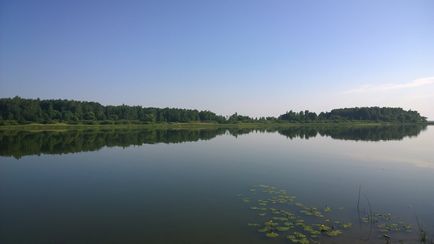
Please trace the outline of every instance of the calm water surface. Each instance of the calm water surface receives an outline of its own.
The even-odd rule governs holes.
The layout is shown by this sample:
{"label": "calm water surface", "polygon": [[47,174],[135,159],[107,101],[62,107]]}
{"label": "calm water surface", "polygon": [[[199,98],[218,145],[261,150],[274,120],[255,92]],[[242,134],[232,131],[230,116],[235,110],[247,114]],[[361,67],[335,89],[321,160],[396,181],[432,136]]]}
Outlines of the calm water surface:
{"label": "calm water surface", "polygon": [[[277,238],[270,240],[247,223],[263,223],[268,217],[262,217],[249,208],[256,202],[244,202],[246,196],[255,197],[250,190],[255,185],[263,184],[283,189],[307,206],[323,209],[330,206],[333,210],[328,214],[333,218],[352,223],[352,227],[344,230],[341,236],[333,238],[324,236],[316,239],[322,243],[386,243],[382,233],[375,226],[360,220],[357,214],[390,213],[396,222],[401,221],[412,226],[412,233],[390,232],[392,243],[418,243],[418,221],[431,239],[434,231],[434,126],[423,127],[335,128],[299,128],[275,130],[240,130],[148,131],[144,130],[44,132],[0,132],[0,243],[235,243],[291,243],[283,237],[294,231],[284,232]],[[359,186],[362,190],[357,212]]]}

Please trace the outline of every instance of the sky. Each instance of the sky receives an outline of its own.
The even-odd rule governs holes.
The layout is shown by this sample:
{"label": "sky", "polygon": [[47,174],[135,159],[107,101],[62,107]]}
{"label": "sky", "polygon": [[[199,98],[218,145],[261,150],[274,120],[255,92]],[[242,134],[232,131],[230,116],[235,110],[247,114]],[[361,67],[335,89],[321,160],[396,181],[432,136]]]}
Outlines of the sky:
{"label": "sky", "polygon": [[96,101],[106,105],[124,104],[151,107],[177,107],[210,110],[227,116],[235,112],[252,116],[275,116],[290,110],[328,111],[334,108],[361,106],[389,106],[415,110],[434,121],[434,0],[323,0],[319,1],[273,0],[196,0],[115,1],[105,0],[44,1],[0,0],[0,97],[55,98]]}

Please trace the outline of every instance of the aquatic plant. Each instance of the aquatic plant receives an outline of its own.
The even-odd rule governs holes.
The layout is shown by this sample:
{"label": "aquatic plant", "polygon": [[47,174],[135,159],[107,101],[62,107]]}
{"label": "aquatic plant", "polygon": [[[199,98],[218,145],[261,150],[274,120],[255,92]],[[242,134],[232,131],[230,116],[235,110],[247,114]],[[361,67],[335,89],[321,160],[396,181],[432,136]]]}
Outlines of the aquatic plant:
{"label": "aquatic plant", "polygon": [[[331,206],[326,205],[322,208],[313,207],[299,201],[295,196],[291,195],[286,191],[273,186],[263,185],[257,185],[248,190],[250,195],[238,194],[244,203],[250,204],[249,209],[255,213],[255,223],[249,223],[248,226],[254,227],[258,233],[262,233],[265,237],[273,239],[281,239],[284,232],[289,233],[285,238],[293,243],[300,243],[304,244],[313,243],[319,243],[321,238],[336,238],[345,234],[345,231],[351,229],[353,225],[351,222],[336,219],[336,215]],[[367,196],[363,194],[367,204],[368,208],[364,215],[361,215],[362,202],[360,198],[362,194],[361,189],[359,185],[359,192],[357,202],[357,212],[362,223],[366,223],[370,225],[370,232],[376,230],[382,234],[378,237],[385,239],[388,244],[391,239],[391,233],[398,232],[406,233],[411,232],[412,228],[410,224],[405,223],[394,217],[389,213],[374,212]],[[420,240],[427,244],[427,233],[420,227]],[[335,210],[342,210],[345,208],[339,207]],[[255,224],[258,222],[263,224]]]}
{"label": "aquatic plant", "polygon": [[423,228],[423,226],[420,222],[418,217],[416,214],[416,218],[418,230],[418,240],[420,243],[427,244],[427,243],[434,244],[434,239],[429,240],[427,231]]}
{"label": "aquatic plant", "polygon": [[[390,243],[392,238],[392,233],[408,233],[412,232],[412,226],[396,217],[392,216],[392,214],[387,212],[383,213],[374,211],[367,195],[363,194],[366,201],[368,207],[367,212],[366,211],[362,217],[361,210],[361,204],[360,197],[362,193],[361,190],[361,186],[359,186],[359,190],[357,204],[357,213],[361,224],[369,224],[369,235],[367,239],[368,241],[372,232],[376,231],[380,233],[379,237],[385,239],[386,243]],[[348,226],[347,224],[341,226],[344,228]]]}
{"label": "aquatic plant", "polygon": [[[249,207],[251,211],[259,212],[257,218],[265,217],[261,225],[249,224],[249,226],[256,227],[259,233],[264,233],[265,237],[272,238],[278,238],[280,233],[286,232],[293,230],[292,234],[286,236],[287,239],[294,243],[318,243],[321,236],[328,238],[339,236],[343,231],[336,229],[338,225],[331,227],[331,216],[325,216],[332,211],[331,207],[327,206],[323,209],[308,206],[300,201],[295,201],[296,197],[288,194],[285,190],[279,189],[276,187],[264,185],[259,185],[248,190],[254,196],[248,196],[240,195],[245,203],[250,203],[255,205]],[[352,224],[346,224],[345,227],[350,228]],[[334,222],[340,223],[339,220]]]}
{"label": "aquatic plant", "polygon": [[265,235],[270,238],[275,238],[279,236],[280,235],[274,232],[269,232]]}
{"label": "aquatic plant", "polygon": [[341,225],[343,226],[342,227],[345,229],[351,228],[352,227],[352,223],[345,223]]}
{"label": "aquatic plant", "polygon": [[298,232],[294,232],[292,235],[288,235],[287,238],[289,240],[294,243],[307,244],[309,244],[310,243],[307,237],[307,236],[302,233]]}
{"label": "aquatic plant", "polygon": [[280,226],[276,227],[276,231],[277,230],[281,232],[287,231],[291,229],[293,226],[290,227],[290,225],[286,225],[284,226]]}
{"label": "aquatic plant", "polygon": [[330,230],[332,231],[328,231],[326,232],[328,236],[333,237],[334,237],[338,236],[342,234],[342,231],[338,230]]}

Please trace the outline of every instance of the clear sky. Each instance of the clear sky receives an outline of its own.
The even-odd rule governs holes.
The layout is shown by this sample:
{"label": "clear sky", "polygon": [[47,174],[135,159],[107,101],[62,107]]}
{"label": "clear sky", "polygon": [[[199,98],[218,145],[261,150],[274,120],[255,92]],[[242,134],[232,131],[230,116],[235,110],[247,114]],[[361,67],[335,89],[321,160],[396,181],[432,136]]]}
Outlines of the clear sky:
{"label": "clear sky", "polygon": [[103,1],[82,0],[66,1],[43,1],[0,0],[0,97],[22,96],[28,98],[61,98],[96,101],[105,104],[119,104],[206,109],[226,115],[236,112],[252,116],[280,114],[288,110],[309,110],[318,112],[340,107],[365,106],[397,106],[418,111],[434,120],[434,0],[398,0],[313,1],[283,0],[207,0]]}

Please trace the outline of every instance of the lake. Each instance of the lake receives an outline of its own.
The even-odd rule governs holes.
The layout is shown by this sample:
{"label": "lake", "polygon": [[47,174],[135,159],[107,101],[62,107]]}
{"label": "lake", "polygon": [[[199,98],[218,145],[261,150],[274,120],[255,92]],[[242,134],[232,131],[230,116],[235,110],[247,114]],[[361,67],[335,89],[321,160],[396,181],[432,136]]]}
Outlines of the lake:
{"label": "lake", "polygon": [[412,126],[375,126],[355,127],[335,126],[256,129],[150,130],[141,129],[127,130],[79,130],[42,132],[0,131],[0,243],[250,243],[400,243],[416,243],[433,238],[434,228],[434,126]]}

